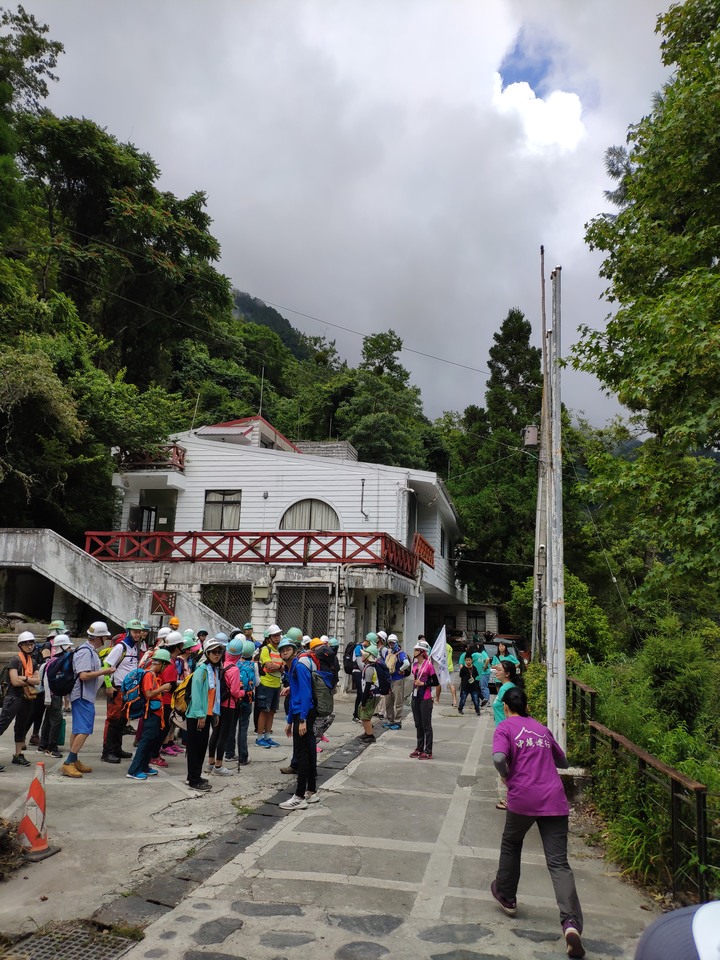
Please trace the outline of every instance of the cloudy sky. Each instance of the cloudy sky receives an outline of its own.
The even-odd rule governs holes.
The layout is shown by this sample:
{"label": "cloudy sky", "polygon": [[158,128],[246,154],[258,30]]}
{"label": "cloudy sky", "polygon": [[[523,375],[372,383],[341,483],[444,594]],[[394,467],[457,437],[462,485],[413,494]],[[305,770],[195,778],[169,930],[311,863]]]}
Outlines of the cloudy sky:
{"label": "cloudy sky", "polygon": [[[517,306],[532,320],[539,346],[539,247],[545,244],[547,266],[563,265],[563,352],[575,340],[578,323],[601,326],[608,308],[600,300],[599,258],[585,248],[583,224],[605,208],[603,152],[611,144],[624,142],[627,126],[648,111],[653,92],[664,82],[654,21],[670,0],[369,0],[126,0],[122,4],[83,0],[26,0],[25,4],[67,48],[49,104],[55,112],[91,118],[151,154],[163,170],[162,187],[182,196],[202,188],[223,250],[221,268],[237,287],[273,304],[301,331],[336,338],[341,354],[357,364],[364,335],[393,327],[411,350],[401,357],[423,392],[427,415],[483,402],[489,346],[509,308]],[[565,402],[599,425],[617,410],[594,382],[569,372],[562,388]],[[477,372],[421,354],[476,368]]]}

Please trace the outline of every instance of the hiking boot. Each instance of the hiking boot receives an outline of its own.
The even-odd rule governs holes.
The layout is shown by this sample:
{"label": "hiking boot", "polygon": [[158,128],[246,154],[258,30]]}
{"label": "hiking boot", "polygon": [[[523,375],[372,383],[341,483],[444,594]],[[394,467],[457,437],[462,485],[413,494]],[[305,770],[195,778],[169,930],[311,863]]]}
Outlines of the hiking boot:
{"label": "hiking boot", "polygon": [[517,903],[516,899],[510,900],[501,894],[497,889],[496,880],[493,880],[490,887],[491,893],[494,898],[503,910],[508,916],[515,916],[517,909]]}
{"label": "hiking boot", "polygon": [[121,760],[120,757],[112,754],[102,755],[100,761],[113,764],[120,764]]}
{"label": "hiking boot", "polygon": [[297,775],[297,769],[291,766],[288,766],[280,768],[279,772],[286,775]]}
{"label": "hiking boot", "polygon": [[29,761],[25,757],[21,752],[20,754],[14,755],[11,761],[12,764],[24,767],[27,767],[31,765]]}
{"label": "hiking boot", "polygon": [[294,795],[288,800],[279,804],[280,809],[289,810],[307,809],[308,803],[305,798],[295,795]]}
{"label": "hiking boot", "polygon": [[72,778],[82,778],[83,774],[79,771],[74,763],[66,763],[61,766],[61,771],[62,775]]}
{"label": "hiking boot", "polygon": [[83,762],[78,759],[74,764],[77,770],[82,774],[92,773],[92,769],[90,766],[86,766]]}
{"label": "hiking boot", "polygon": [[585,951],[582,944],[580,933],[576,920],[568,919],[563,924],[563,931],[566,943],[567,955],[572,958],[581,958],[585,956]]}

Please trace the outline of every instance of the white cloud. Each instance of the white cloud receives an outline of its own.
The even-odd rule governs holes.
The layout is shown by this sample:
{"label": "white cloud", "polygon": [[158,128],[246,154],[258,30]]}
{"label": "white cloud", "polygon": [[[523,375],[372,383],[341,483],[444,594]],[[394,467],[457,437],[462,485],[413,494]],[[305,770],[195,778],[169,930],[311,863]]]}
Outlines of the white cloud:
{"label": "white cloud", "polygon": [[579,95],[558,90],[553,91],[545,98],[538,97],[527,82],[516,82],[503,87],[501,75],[497,72],[492,104],[503,114],[516,115],[522,124],[528,149],[533,152],[549,147],[559,147],[566,150],[574,150],[586,132],[582,119],[582,106]]}

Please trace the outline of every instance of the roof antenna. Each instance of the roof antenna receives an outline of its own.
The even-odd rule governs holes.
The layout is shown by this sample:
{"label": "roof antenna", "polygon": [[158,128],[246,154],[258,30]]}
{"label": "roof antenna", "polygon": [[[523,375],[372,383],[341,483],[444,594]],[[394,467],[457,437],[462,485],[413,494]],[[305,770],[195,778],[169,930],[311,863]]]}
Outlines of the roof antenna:
{"label": "roof antenna", "polygon": [[263,390],[264,392],[264,371],[265,369],[263,364],[261,375],[261,379],[260,402],[258,415],[262,417]]}
{"label": "roof antenna", "polygon": [[194,428],[194,426],[197,415],[199,403],[200,395],[199,391],[196,401],[195,409],[193,415],[191,426],[191,432]]}

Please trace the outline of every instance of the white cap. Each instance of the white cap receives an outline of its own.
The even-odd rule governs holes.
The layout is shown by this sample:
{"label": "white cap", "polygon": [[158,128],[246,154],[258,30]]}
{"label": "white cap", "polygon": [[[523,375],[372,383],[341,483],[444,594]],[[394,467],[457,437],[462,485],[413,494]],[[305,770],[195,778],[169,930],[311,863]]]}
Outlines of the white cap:
{"label": "white cap", "polygon": [[157,635],[158,640],[165,638],[172,632],[172,628],[168,627],[163,627],[158,630]]}
{"label": "white cap", "polygon": [[30,642],[34,643],[36,639],[34,634],[30,631],[22,631],[18,636],[16,642],[18,646],[23,643]]}
{"label": "white cap", "polygon": [[110,637],[111,634],[106,623],[102,621],[95,621],[87,629],[87,635],[93,637]]}
{"label": "white cap", "polygon": [[276,634],[281,634],[282,632],[280,627],[276,624],[271,624],[268,629],[268,636],[272,636]]}

